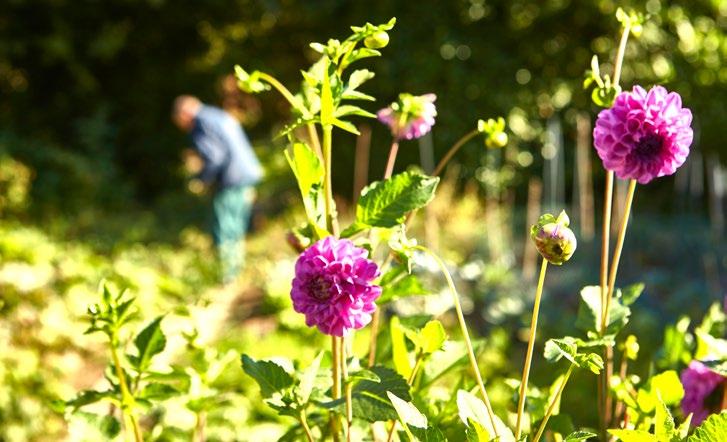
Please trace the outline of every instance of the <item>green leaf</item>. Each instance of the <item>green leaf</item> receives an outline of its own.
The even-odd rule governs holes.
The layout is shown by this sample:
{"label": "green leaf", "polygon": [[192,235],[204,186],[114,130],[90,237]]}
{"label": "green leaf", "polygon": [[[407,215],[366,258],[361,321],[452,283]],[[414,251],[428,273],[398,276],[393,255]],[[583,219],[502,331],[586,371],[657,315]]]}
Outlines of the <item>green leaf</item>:
{"label": "green leaf", "polygon": [[604,367],[604,363],[602,359],[598,354],[594,353],[580,353],[576,355],[576,362],[579,367],[590,370],[593,374],[599,374]]}
{"label": "green leaf", "polygon": [[675,405],[679,403],[684,396],[684,390],[677,372],[673,370],[669,370],[652,377],[650,382],[651,390],[654,394],[658,393],[663,401],[667,405]]}
{"label": "green leaf", "polygon": [[609,433],[624,442],[659,442],[659,439],[654,435],[646,431],[642,430],[608,430]]}
{"label": "green leaf", "polygon": [[382,293],[376,303],[380,305],[387,302],[411,296],[430,295],[430,291],[423,286],[419,278],[413,274],[409,274],[390,283],[391,284],[382,285]]}
{"label": "green leaf", "polygon": [[160,316],[155,319],[140,332],[134,340],[134,344],[137,350],[137,355],[134,359],[136,369],[140,372],[144,372],[149,366],[153,357],[163,351],[166,345],[166,338],[161,328],[161,322],[165,316]]}
{"label": "green leaf", "polygon": [[356,127],[356,126],[349,122],[341,120],[337,118],[333,118],[331,121],[331,124],[339,128],[355,135],[360,135],[360,133]]}
{"label": "green leaf", "polygon": [[298,393],[301,403],[305,405],[308,401],[312,392],[318,373],[323,355],[323,352],[321,351],[302,374],[298,389]]}
{"label": "green leaf", "polygon": [[661,398],[660,394],[657,393],[657,403],[655,415],[655,425],[654,432],[658,439],[663,442],[670,442],[675,432],[675,424],[674,419],[669,410]]}
{"label": "green leaf", "polygon": [[679,442],[687,438],[689,431],[693,414],[690,413],[675,431],[675,437]]}
{"label": "green leaf", "polygon": [[[601,327],[601,291],[600,286],[586,286],[581,291],[581,300],[576,321],[576,326],[587,332],[594,332],[598,333]],[[631,312],[629,308],[623,305],[618,297],[614,297],[611,301],[609,316],[609,320],[606,332],[607,335],[616,335],[627,324]]]}
{"label": "green leaf", "polygon": [[392,357],[396,371],[406,379],[408,379],[412,371],[412,366],[406,346],[404,334],[404,329],[401,324],[398,316],[392,316],[390,323],[390,332],[392,347]]}
{"label": "green leaf", "polygon": [[241,357],[243,371],[253,378],[257,382],[260,387],[263,399],[271,397],[275,393],[279,392],[293,385],[294,382],[291,376],[280,366],[270,361],[259,360],[257,361],[244,354]]}
{"label": "green leaf", "polygon": [[466,434],[468,442],[489,442],[491,439],[489,432],[485,428],[472,418],[468,418],[468,421],[466,430]]}
{"label": "green leaf", "polygon": [[359,223],[375,227],[393,227],[403,223],[408,212],[421,208],[430,202],[433,198],[439,179],[438,177],[432,177],[413,172],[403,172],[383,181],[374,182],[363,190],[358,202],[356,213],[356,219]]}
{"label": "green leaf", "polygon": [[399,398],[391,392],[387,392],[388,397],[396,411],[400,422],[405,425],[425,429],[428,427],[428,422],[427,417],[420,412],[412,403]]}
{"label": "green leaf", "polygon": [[446,442],[447,440],[443,433],[436,427],[430,426],[424,429],[410,426],[407,427],[418,442]]}
{"label": "green leaf", "polygon": [[179,390],[168,384],[160,383],[149,383],[142,389],[139,395],[139,398],[154,401],[162,401],[168,399],[172,397],[180,394]]}
{"label": "green leaf", "polygon": [[112,390],[101,391],[91,390],[85,390],[78,393],[76,397],[64,403],[61,407],[69,407],[76,410],[86,405],[92,404],[104,400],[116,400],[115,396],[116,392]]}
{"label": "green leaf", "polygon": [[626,287],[620,291],[620,297],[623,305],[628,306],[632,305],[641,295],[645,287],[645,283],[636,283]]}
{"label": "green leaf", "polygon": [[353,90],[357,89],[360,85],[374,77],[375,73],[365,69],[359,70],[354,70],[349,77],[349,79],[346,88],[349,90]]}
{"label": "green leaf", "polygon": [[575,357],[577,353],[577,346],[573,338],[567,337],[560,339],[549,339],[545,345],[544,355],[547,360],[551,362],[556,362],[562,358],[566,358],[572,363],[578,365],[576,362]]}
{"label": "green leaf", "polygon": [[309,224],[315,229],[315,235],[318,237],[326,236],[324,215],[325,205],[323,190],[324,169],[320,159],[310,147],[303,143],[295,143],[285,151],[285,156],[296,178],[300,190]]}
{"label": "green leaf", "polygon": [[[470,419],[482,426],[488,434],[489,439],[495,438],[495,432],[485,404],[478,398],[472,394],[464,390],[458,390],[457,395],[457,405],[460,418],[466,425],[469,423]],[[495,423],[499,437],[499,442],[514,442],[515,438],[512,432],[502,421],[499,417],[494,416]]]}
{"label": "green leaf", "polygon": [[714,414],[708,417],[694,432],[687,440],[687,442],[704,442],[727,441],[727,412],[723,412],[719,414]]}
{"label": "green leaf", "polygon": [[581,442],[597,436],[597,434],[592,432],[586,431],[576,431],[570,434],[566,437],[565,442]]}
{"label": "green leaf", "polygon": [[447,335],[441,322],[437,320],[433,320],[428,322],[418,334],[420,339],[416,346],[421,346],[421,351],[425,354],[430,354],[441,349],[446,341],[447,339]]}
{"label": "green leaf", "polygon": [[342,105],[337,108],[335,113],[335,117],[338,118],[346,116],[355,115],[370,118],[374,118],[377,116],[369,112],[356,106],[350,105]]}
{"label": "green leaf", "polygon": [[331,88],[331,82],[329,68],[329,62],[326,57],[323,66],[323,79],[321,87],[321,94],[320,98],[321,102],[320,117],[321,121],[321,125],[326,126],[332,125],[334,121],[334,116],[335,106]]}
{"label": "green leaf", "polygon": [[[406,401],[411,401],[410,388],[405,379],[393,370],[383,366],[375,366],[370,369],[380,380],[379,381],[365,380],[356,383],[352,390],[353,416],[369,422],[397,419],[397,414],[387,394],[389,392]],[[345,397],[330,402],[320,404],[325,408],[343,408],[345,403]]]}

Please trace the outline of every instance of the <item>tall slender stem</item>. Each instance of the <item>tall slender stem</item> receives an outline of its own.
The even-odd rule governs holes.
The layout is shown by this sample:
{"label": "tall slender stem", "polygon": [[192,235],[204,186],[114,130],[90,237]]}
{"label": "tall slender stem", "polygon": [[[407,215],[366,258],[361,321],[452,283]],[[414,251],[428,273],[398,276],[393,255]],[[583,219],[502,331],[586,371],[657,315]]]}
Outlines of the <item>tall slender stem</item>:
{"label": "tall slender stem", "polygon": [[332,392],[332,397],[334,400],[340,398],[341,394],[341,386],[340,379],[341,381],[340,365],[340,353],[339,338],[335,336],[331,336],[332,362],[332,377],[333,381]]}
{"label": "tall slender stem", "polygon": [[346,441],[351,442],[351,432],[353,416],[352,399],[352,383],[348,382],[347,351],[346,338],[341,336],[340,341],[340,360],[343,383],[345,386],[345,391],[346,427]]}
{"label": "tall slender stem", "polygon": [[[378,307],[372,315],[371,330],[369,346],[368,366],[371,367],[375,364],[376,356],[378,332],[380,320],[380,310]],[[383,179],[389,179],[392,175],[398,152],[399,140],[395,138],[392,142]],[[382,268],[388,263],[392,256],[390,253],[382,266]]]}
{"label": "tall slender stem", "polygon": [[195,426],[193,432],[193,436],[192,438],[193,442],[205,442],[206,439],[205,434],[205,429],[207,417],[206,411],[202,410],[197,413]]}
{"label": "tall slender stem", "polygon": [[314,438],[312,434],[311,430],[307,422],[307,419],[305,414],[305,410],[301,410],[299,417],[299,421],[305,432],[308,442],[314,442]]}
{"label": "tall slender stem", "polygon": [[[604,210],[601,271],[601,305],[602,309],[601,334],[605,334],[608,324],[608,308],[610,304],[610,297],[607,293],[607,282],[606,278],[610,240],[611,211],[613,192],[614,172],[609,170],[606,176],[606,187],[604,195]],[[610,390],[610,377],[612,370],[612,357],[613,350],[611,346],[607,346],[604,350],[604,358],[605,370],[599,378],[600,382],[599,389],[599,404],[601,427],[601,436],[605,441],[607,428],[610,424],[612,408]],[[614,66],[613,83],[615,87],[619,87],[625,53],[631,26],[630,22],[627,20],[623,28]]]}
{"label": "tall slender stem", "polygon": [[489,418],[491,422],[495,438],[499,437],[495,416],[478,367],[477,359],[471,342],[462,310],[457,290],[453,280],[444,262],[435,253],[423,246],[415,246],[416,249],[426,253],[434,259],[445,277],[449,288],[452,295],[459,324],[465,343],[471,367],[475,375],[476,381],[478,386],[488,413]]}
{"label": "tall slender stem", "polygon": [[445,155],[439,162],[435,168],[433,172],[433,176],[437,176],[440,174],[451,159],[458,151],[461,147],[478,134],[479,132],[476,128],[461,137],[448,151]]}
{"label": "tall slender stem", "polygon": [[395,163],[398,151],[399,143],[399,139],[394,139],[394,141],[392,142],[385,170],[384,179],[388,179],[392,176]]}
{"label": "tall slender stem", "polygon": [[551,402],[541,423],[534,439],[533,438],[533,442],[538,442],[544,431],[546,427],[547,423],[549,419],[552,415],[554,411],[556,404],[559,402],[565,387],[571,375],[574,368],[574,364],[571,364],[556,393],[556,394]]}
{"label": "tall slender stem", "polygon": [[311,143],[312,147],[318,158],[322,159],[322,152],[317,130],[314,123],[308,123],[306,126]]}
{"label": "tall slender stem", "polygon": [[519,394],[518,409],[516,425],[516,440],[520,439],[521,432],[522,418],[524,410],[527,388],[533,353],[539,311],[548,261],[544,257],[542,261],[538,283],[536,291],[530,328],[529,339],[523,371]]}
{"label": "tall slender stem", "polygon": [[609,312],[610,304],[615,288],[615,283],[620,259],[625,239],[626,232],[629,219],[637,181],[631,178],[629,185],[626,199],[616,244],[614,251],[613,259],[610,270],[608,285],[608,292],[606,300],[605,314],[605,322],[609,322]]}
{"label": "tall slender stem", "polygon": [[116,346],[117,338],[114,336],[110,336],[110,350],[115,371],[118,379],[122,397],[122,412],[124,419],[126,435],[129,440],[137,442],[143,442],[143,440],[140,427],[132,409],[135,401],[129,390],[126,378],[117,353]]}

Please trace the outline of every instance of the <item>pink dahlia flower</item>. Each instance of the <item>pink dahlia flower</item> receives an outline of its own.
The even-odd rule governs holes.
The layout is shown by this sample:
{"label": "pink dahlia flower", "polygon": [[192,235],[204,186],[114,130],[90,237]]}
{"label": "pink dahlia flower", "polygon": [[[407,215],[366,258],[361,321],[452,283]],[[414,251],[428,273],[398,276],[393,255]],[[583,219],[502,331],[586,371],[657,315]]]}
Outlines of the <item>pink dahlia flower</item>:
{"label": "pink dahlia flower", "polygon": [[681,372],[681,382],[685,390],[685,394],[681,404],[682,411],[686,415],[693,412],[692,425],[697,426],[711,414],[720,410],[725,377],[711,370],[704,364],[698,361],[693,360],[686,369]]}
{"label": "pink dahlia flower", "polygon": [[379,121],[389,126],[393,137],[398,140],[403,139],[411,140],[419,138],[429,132],[434,124],[437,113],[434,103],[436,99],[436,95],[431,93],[419,96],[414,96],[410,94],[403,93],[399,95],[399,99],[388,107],[378,111],[377,116]]}
{"label": "pink dahlia flower", "polygon": [[689,109],[683,108],[680,95],[675,92],[669,92],[661,86],[655,86],[647,92],[639,86],[634,86],[632,91],[619,93],[612,108],[601,111],[598,116],[594,130],[594,145],[606,169],[614,171],[617,177],[623,179],[636,179],[640,184],[645,184],[658,177],[673,174],[686,160],[693,137],[693,131],[691,127],[692,115]]}
{"label": "pink dahlia flower", "polygon": [[350,329],[360,329],[369,323],[376,308],[375,300],[381,295],[381,287],[371,282],[380,275],[378,266],[367,258],[368,252],[364,249],[357,247],[350,241],[329,236],[315,243],[302,253],[296,262],[295,275],[292,284],[291,296],[295,311],[304,314],[308,327],[317,326],[322,333],[337,336],[345,336]]}

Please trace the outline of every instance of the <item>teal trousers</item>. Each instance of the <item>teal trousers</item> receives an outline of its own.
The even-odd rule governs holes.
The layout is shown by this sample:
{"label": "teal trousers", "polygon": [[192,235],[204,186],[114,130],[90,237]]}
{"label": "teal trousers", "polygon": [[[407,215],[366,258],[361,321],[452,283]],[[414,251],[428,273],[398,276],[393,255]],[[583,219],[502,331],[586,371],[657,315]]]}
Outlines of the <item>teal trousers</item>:
{"label": "teal trousers", "polygon": [[214,213],[212,230],[214,239],[218,250],[221,266],[223,282],[227,283],[235,280],[244,265],[245,255],[244,239],[249,225],[252,208],[255,196],[255,191],[253,186],[233,186],[221,189],[216,193],[213,199],[213,209]]}

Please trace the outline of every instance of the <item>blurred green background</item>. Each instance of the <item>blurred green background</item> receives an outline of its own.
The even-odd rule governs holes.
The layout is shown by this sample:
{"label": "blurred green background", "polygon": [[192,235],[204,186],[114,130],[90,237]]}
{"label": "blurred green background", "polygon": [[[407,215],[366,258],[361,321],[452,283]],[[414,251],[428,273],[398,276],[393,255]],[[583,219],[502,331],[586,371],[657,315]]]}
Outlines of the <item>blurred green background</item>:
{"label": "blurred green background", "polygon": [[[209,201],[187,193],[179,153],[190,144],[169,120],[171,100],[186,92],[239,114],[268,173],[260,188],[245,284],[231,301],[224,333],[213,341],[220,352],[233,348],[261,357],[282,354],[312,359],[311,338],[287,300],[294,253],[269,244],[283,244],[286,229],[301,221],[295,184],[282,155],[282,142],[273,138],[288,118],[288,105],[275,92],[253,97],[238,93],[231,77],[233,64],[270,73],[296,91],[301,69],[316,60],[307,43],[347,35],[348,26],[398,19],[383,57],[362,63],[377,76],[362,89],[379,100],[365,107],[372,112],[390,103],[399,92],[436,93],[439,114],[431,139],[437,159],[480,118],[504,116],[510,132],[510,145],[502,151],[486,151],[480,142],[471,142],[457,155],[436,201],[427,236],[450,263],[459,266],[458,283],[469,300],[468,317],[481,335],[490,335],[492,349],[486,355],[498,407],[506,407],[511,397],[503,382],[521,362],[532,286],[528,274],[522,273],[529,182],[543,181],[542,210],[568,208],[579,236],[579,249],[569,266],[550,272],[546,296],[559,301],[543,305],[542,337],[573,332],[571,324],[558,319],[576,310],[578,288],[597,281],[598,243],[583,231],[577,204],[584,188],[577,183],[577,120],[593,121],[597,110],[581,83],[594,53],[600,57],[602,72],[611,72],[620,28],[613,16],[618,5],[651,15],[640,38],[629,41],[622,80],[623,86],[660,84],[679,92],[694,115],[695,141],[688,163],[674,176],[660,179],[637,191],[634,217],[619,275],[625,284],[643,280],[648,287],[637,306],[639,320],[629,325],[642,339],[644,374],[662,342],[662,326],[685,314],[695,320],[727,291],[727,245],[724,240],[727,147],[724,142],[724,121],[727,116],[727,0],[638,1],[500,0],[409,1],[271,0],[4,0],[0,12],[0,344],[0,396],[0,441],[41,441],[68,438],[66,423],[48,404],[98,382],[105,363],[100,341],[81,337],[85,307],[95,299],[98,281],[104,277],[143,296],[145,318],[168,310],[185,319],[188,308],[214,301],[217,272],[206,227]],[[244,428],[253,438],[262,421],[276,420],[255,398],[256,391],[233,363],[221,389],[238,394],[237,412],[219,419],[233,427],[217,441]],[[333,178],[342,213],[352,197],[355,137],[336,133]],[[360,121],[372,128],[370,179],[381,176],[391,137],[376,121]],[[592,152],[591,162],[597,233],[603,170]],[[597,424],[576,405],[594,393],[586,383],[570,399],[574,414],[587,424]],[[410,141],[401,148],[398,167],[421,162],[418,144]],[[533,380],[541,386],[549,382],[536,362]]]}

